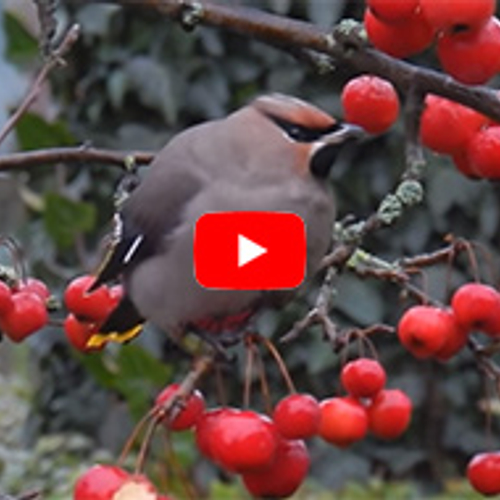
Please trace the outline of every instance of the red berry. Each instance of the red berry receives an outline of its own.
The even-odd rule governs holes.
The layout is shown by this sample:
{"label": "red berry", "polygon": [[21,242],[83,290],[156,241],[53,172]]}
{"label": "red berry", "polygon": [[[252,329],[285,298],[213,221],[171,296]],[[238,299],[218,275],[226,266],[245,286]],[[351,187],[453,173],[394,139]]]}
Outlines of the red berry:
{"label": "red berry", "polygon": [[479,176],[471,162],[467,153],[467,149],[464,151],[460,151],[452,155],[452,160],[455,166],[459,172],[468,177],[472,179],[478,179]]}
{"label": "red berry", "polygon": [[457,289],[452,298],[451,303],[452,308],[457,321],[463,328],[469,331],[476,330],[480,331],[494,337],[500,336],[500,296],[499,292],[490,286],[478,283],[468,283]]}
{"label": "red berry", "polygon": [[419,305],[410,308],[404,313],[399,322],[398,327],[398,337],[403,346],[411,352],[416,358],[427,358],[433,356],[440,351],[454,331],[455,325],[454,317],[448,311],[432,306]]}
{"label": "red berry", "polygon": [[[487,118],[474,110],[452,101],[445,98],[434,95],[427,95],[425,102],[425,107],[421,117],[420,134],[422,144],[436,152],[448,154],[454,154],[465,149],[467,143],[480,128],[487,123]],[[451,129],[454,133],[449,133]]]}
{"label": "red berry", "polygon": [[444,362],[448,360],[462,349],[467,343],[469,335],[469,330],[458,323],[458,321],[453,311],[453,310],[446,309],[445,311],[451,316],[454,324],[453,328],[450,328],[450,331],[446,339],[444,344],[435,354],[436,359]]}
{"label": "red berry", "polygon": [[409,20],[415,13],[419,4],[419,0],[367,0],[367,5],[371,11],[380,21],[391,24],[392,23],[398,23]]}
{"label": "red berry", "polygon": [[13,303],[11,290],[6,283],[0,280],[0,316],[3,316],[13,308]]}
{"label": "red berry", "polygon": [[67,308],[78,317],[90,320],[94,322],[100,321],[104,321],[117,304],[116,297],[111,294],[110,289],[105,286],[101,286],[90,293],[86,293],[95,280],[95,276],[85,275],[76,278],[70,282],[65,291],[64,300]]}
{"label": "red berry", "polygon": [[111,500],[118,489],[122,486],[129,476],[125,471],[115,466],[103,465],[95,465],[78,478],[74,487],[73,500]]}
{"label": "red berry", "polygon": [[243,473],[242,478],[245,486],[252,496],[262,498],[282,498],[291,496],[298,488],[302,483],[309,469],[310,459],[307,448],[302,440],[292,440],[280,439],[277,450],[276,459],[270,467],[262,471]]}
{"label": "red berry", "polygon": [[379,77],[368,75],[364,75],[353,79],[348,82],[343,89],[341,99],[346,121],[359,125],[369,132],[374,134],[384,132],[394,123],[398,116],[399,110],[399,101],[397,93],[391,83]]}
{"label": "red berry", "polygon": [[455,32],[443,33],[438,40],[437,51],[440,62],[445,71],[459,81],[466,84],[483,84],[500,71],[500,21],[492,16],[484,25],[478,28]]}
{"label": "red berry", "polygon": [[83,352],[87,352],[96,349],[87,347],[87,343],[92,336],[99,331],[99,325],[95,323],[91,323],[80,321],[73,313],[69,313],[64,320],[63,327],[67,338],[71,345],[76,349]]}
{"label": "red berry", "polygon": [[51,293],[46,284],[42,281],[38,279],[30,277],[25,280],[18,283],[14,290],[16,292],[20,291],[31,292],[40,297],[44,302],[50,297]]}
{"label": "red berry", "polygon": [[367,409],[370,431],[376,436],[381,438],[390,440],[398,438],[408,427],[411,419],[412,407],[411,399],[402,391],[398,389],[385,389],[379,392]]}
{"label": "red berry", "polygon": [[221,415],[228,414],[237,410],[229,408],[215,408],[201,414],[195,426],[195,436],[196,444],[199,450],[204,456],[213,461],[212,444],[214,435],[213,428],[217,420]]}
{"label": "red berry", "polygon": [[[158,500],[158,493],[153,485],[145,475],[136,474],[128,477],[118,488],[111,498],[111,500]],[[86,500],[92,500],[91,498]]]}
{"label": "red berry", "polygon": [[225,415],[228,415],[237,411],[233,408],[214,408],[201,414],[200,417],[196,423],[195,430],[195,435],[196,445],[201,454],[213,461],[214,461],[212,450],[212,444],[214,435],[213,430],[215,424],[218,418]]}
{"label": "red berry", "polygon": [[361,358],[348,362],[343,368],[341,374],[341,381],[343,386],[349,394],[357,398],[373,397],[385,386],[386,380],[386,374],[384,368],[378,361],[367,358]]}
{"label": "red berry", "polygon": [[317,432],[320,418],[320,412],[318,402],[312,395],[306,394],[292,394],[282,399],[276,406],[273,413],[273,419],[278,430],[282,436],[288,439],[303,439],[314,436]]}
{"label": "red berry", "polygon": [[[174,406],[173,413],[175,416],[171,420],[168,414],[164,420],[165,425],[171,430],[176,431],[180,431],[188,429],[194,426],[204,411],[205,409],[205,403],[203,395],[199,390],[194,390],[184,402],[180,403],[182,405],[179,409]],[[160,407],[164,405],[178,392],[180,385],[175,383],[166,387],[157,397],[155,401],[155,406]]]}
{"label": "red berry", "polygon": [[470,0],[466,1],[448,0],[420,0],[420,7],[425,18],[436,30],[456,30],[474,27],[479,27],[485,23],[494,13],[495,9],[495,0]]}
{"label": "red berry", "polygon": [[473,456],[467,467],[467,476],[469,481],[475,490],[482,494],[487,496],[500,494],[500,452],[486,452]]}
{"label": "red berry", "polygon": [[490,126],[475,133],[468,144],[467,153],[467,159],[471,168],[479,177],[483,177],[489,179],[500,179],[500,126]]}
{"label": "red berry", "polygon": [[320,401],[321,418],[318,433],[321,438],[330,443],[343,448],[348,446],[364,438],[367,432],[368,426],[368,419],[365,407],[355,399],[350,397],[334,397]]}
{"label": "red berry", "polygon": [[279,436],[273,423],[267,417],[248,410],[240,411],[234,410],[219,416],[212,425],[211,453],[215,461],[222,467],[227,470],[242,473],[268,468],[275,459],[279,440]]}
{"label": "red berry", "polygon": [[28,336],[34,333],[46,325],[48,321],[48,314],[44,302],[36,295],[30,292],[21,291],[12,295],[13,306],[7,313],[0,318],[0,326],[2,330],[9,338],[15,342],[20,342]]}
{"label": "red berry", "polygon": [[364,24],[370,41],[376,48],[394,57],[401,58],[405,58],[423,51],[432,43],[434,36],[434,30],[425,20],[419,10],[410,18],[397,24],[388,24],[382,22],[374,16],[370,9],[366,9],[364,17]]}

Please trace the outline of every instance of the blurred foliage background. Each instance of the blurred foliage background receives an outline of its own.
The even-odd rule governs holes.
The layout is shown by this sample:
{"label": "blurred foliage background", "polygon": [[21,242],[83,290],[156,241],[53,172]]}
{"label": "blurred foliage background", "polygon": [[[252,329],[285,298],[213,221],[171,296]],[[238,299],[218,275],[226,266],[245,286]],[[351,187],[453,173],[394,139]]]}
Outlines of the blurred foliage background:
{"label": "blurred foliage background", "polygon": [[[1,146],[1,153],[87,143],[120,150],[158,150],[173,135],[191,124],[222,116],[260,94],[274,91],[292,94],[311,101],[335,115],[340,115],[339,90],[351,75],[343,68],[321,77],[285,53],[243,37],[202,27],[189,32],[133,1],[125,9],[112,4],[61,0],[57,12],[60,31],[75,21],[81,24],[82,37],[67,58],[67,65],[52,74],[34,107],[19,121],[14,134]],[[57,322],[19,346],[0,342],[0,493],[40,488],[48,499],[68,499],[75,476],[96,460],[113,461],[135,421],[147,410],[156,393],[168,382],[182,378],[190,366],[184,356],[159,333],[150,328],[133,344],[86,356],[71,351]],[[466,351],[445,365],[416,361],[389,335],[373,339],[389,377],[389,385],[407,390],[415,405],[412,427],[405,437],[392,444],[369,438],[345,451],[314,441],[310,443],[313,460],[311,476],[295,498],[341,499],[376,498],[477,498],[462,480],[467,459],[478,450],[498,446],[498,400],[493,400],[492,432],[487,432],[484,383],[471,354]],[[81,163],[38,166],[0,175],[0,232],[14,236],[22,243],[30,273],[46,281],[57,298],[71,277],[94,269],[101,254],[100,241],[110,228],[114,190],[123,173],[114,166]],[[397,226],[379,231],[365,242],[367,250],[389,260],[439,249],[447,233],[481,242],[498,259],[500,205],[497,184],[467,180],[455,172],[449,160],[429,154],[425,204],[411,211]],[[403,120],[387,134],[341,156],[332,173],[341,215],[367,216],[394,185],[403,169]],[[38,48],[36,11],[30,0],[4,0],[0,7],[0,120],[3,124],[22,97],[41,62]],[[380,321],[394,324],[408,302],[400,298],[398,288],[345,273],[339,280],[333,317],[340,326],[366,326]],[[326,348],[319,331],[314,328],[281,350],[297,386],[320,397],[339,393],[338,375],[343,359]],[[233,1],[302,19],[328,28],[344,17],[362,18],[362,1],[291,0]],[[179,460],[208,498],[247,498],[238,485],[198,457],[189,434],[173,437]],[[454,286],[472,277],[466,259],[459,259],[452,267],[438,265],[425,272],[426,285],[432,296],[445,302]],[[265,313],[260,324],[263,333],[277,339],[305,312],[315,298],[315,287],[280,313]],[[169,473],[161,438],[149,461],[150,474],[184,498],[180,484]],[[242,404],[242,363],[235,363],[227,377],[230,401]],[[271,360],[266,362],[276,400],[285,393],[285,386]],[[480,267],[484,281],[498,286],[497,265]],[[204,387],[211,404],[216,405],[214,382],[208,379]],[[415,59],[414,63],[435,66],[431,51]],[[261,410],[257,391],[252,404]],[[9,256],[1,254],[2,263],[8,263]],[[356,356],[355,347],[345,356]]]}

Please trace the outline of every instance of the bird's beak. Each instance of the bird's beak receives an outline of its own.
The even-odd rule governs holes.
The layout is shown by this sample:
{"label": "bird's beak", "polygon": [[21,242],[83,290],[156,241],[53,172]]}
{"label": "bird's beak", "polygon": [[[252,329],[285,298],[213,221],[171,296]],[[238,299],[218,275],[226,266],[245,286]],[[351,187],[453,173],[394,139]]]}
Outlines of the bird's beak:
{"label": "bird's beak", "polygon": [[340,127],[333,131],[320,137],[323,144],[335,145],[353,141],[363,141],[371,136],[364,129],[359,126],[353,124],[347,123],[340,123]]}

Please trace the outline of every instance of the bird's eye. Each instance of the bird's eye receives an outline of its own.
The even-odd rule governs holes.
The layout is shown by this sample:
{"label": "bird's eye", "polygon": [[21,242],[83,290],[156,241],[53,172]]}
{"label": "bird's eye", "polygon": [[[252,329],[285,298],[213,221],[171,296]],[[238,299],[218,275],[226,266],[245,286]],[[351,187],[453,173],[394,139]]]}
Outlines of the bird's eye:
{"label": "bird's eye", "polygon": [[289,138],[297,142],[310,143],[317,141],[325,134],[333,132],[338,128],[338,124],[335,124],[326,128],[312,128],[300,125],[272,115],[268,115],[271,120],[284,131]]}
{"label": "bird's eye", "polygon": [[307,131],[307,130],[302,127],[298,126],[299,125],[290,124],[289,126],[285,128],[285,130],[287,134],[291,138],[299,142],[304,142],[307,136],[308,136]]}

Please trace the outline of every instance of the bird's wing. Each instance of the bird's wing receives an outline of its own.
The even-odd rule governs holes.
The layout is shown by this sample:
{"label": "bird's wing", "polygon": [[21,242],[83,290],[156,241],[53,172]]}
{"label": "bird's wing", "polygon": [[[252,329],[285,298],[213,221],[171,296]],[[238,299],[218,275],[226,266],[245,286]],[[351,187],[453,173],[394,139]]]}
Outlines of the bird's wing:
{"label": "bird's wing", "polygon": [[[115,227],[112,246],[105,256],[90,291],[104,284],[118,279],[129,272],[141,262],[161,251],[166,251],[165,242],[181,223],[183,214],[189,201],[197,195],[203,183],[185,172],[173,171],[171,176],[164,177],[162,183],[150,183],[147,178],[130,196],[120,213],[115,214]],[[110,341],[126,342],[140,333],[144,320],[126,292],[119,304],[112,312],[101,327],[100,332],[92,337],[87,345],[91,347],[98,347]]]}
{"label": "bird's wing", "polygon": [[130,199],[126,201],[122,211],[116,214],[114,218],[115,226],[112,244],[98,269],[96,279],[91,289],[96,289],[101,285],[117,279],[142,261],[161,251],[165,251],[165,242],[169,235],[173,233],[180,223],[186,207],[190,200],[198,194],[202,186],[202,181],[190,175],[185,171],[181,172],[177,170],[155,182],[147,182],[152,179],[147,179],[130,195]]}

